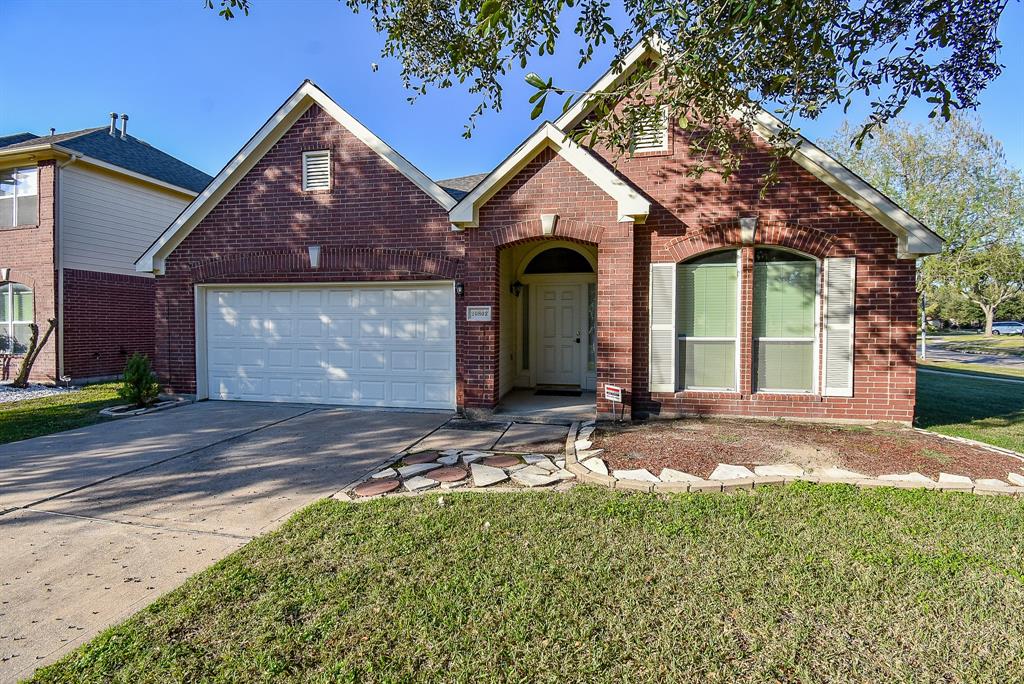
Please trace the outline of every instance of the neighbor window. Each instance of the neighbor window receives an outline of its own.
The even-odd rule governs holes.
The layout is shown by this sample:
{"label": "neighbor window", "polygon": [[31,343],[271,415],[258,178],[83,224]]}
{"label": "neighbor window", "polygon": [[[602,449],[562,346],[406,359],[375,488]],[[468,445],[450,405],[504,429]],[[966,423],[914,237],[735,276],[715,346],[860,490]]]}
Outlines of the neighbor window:
{"label": "neighbor window", "polygon": [[757,249],[755,253],[754,282],[754,382],[756,391],[812,392],[814,387],[814,372],[817,262],[811,258],[776,249]]}
{"label": "neighbor window", "polygon": [[31,333],[30,325],[33,321],[33,292],[23,284],[9,282],[0,285],[0,353],[15,354],[21,354],[26,353]]}
{"label": "neighbor window", "polygon": [[662,107],[652,112],[649,118],[639,123],[632,136],[631,147],[632,152],[668,151],[668,107]]}
{"label": "neighbor window", "polygon": [[676,299],[678,379],[677,384],[685,389],[736,390],[737,321],[738,251],[731,250],[700,257],[677,266]]}
{"label": "neighbor window", "polygon": [[331,183],[330,172],[331,168],[330,157],[330,151],[326,150],[303,152],[303,165],[302,169],[303,191],[330,189]]}
{"label": "neighbor window", "polygon": [[26,167],[25,168],[0,170],[0,227],[8,227],[28,225],[36,225],[38,221],[38,198],[37,167]]}

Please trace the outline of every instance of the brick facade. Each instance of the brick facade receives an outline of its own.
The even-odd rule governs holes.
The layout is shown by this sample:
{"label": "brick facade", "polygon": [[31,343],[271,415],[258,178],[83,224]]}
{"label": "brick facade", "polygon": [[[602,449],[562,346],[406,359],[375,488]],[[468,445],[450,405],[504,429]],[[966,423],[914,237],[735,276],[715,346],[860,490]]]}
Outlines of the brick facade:
{"label": "brick facade", "polygon": [[76,381],[117,376],[123,372],[126,361],[135,351],[153,357],[154,303],[155,282],[152,278],[70,269],[65,269],[63,275],[64,305],[64,373]]}
{"label": "brick facade", "polygon": [[[446,210],[316,105],[311,107],[166,259],[165,274],[157,278],[156,309],[156,369],[174,392],[195,393],[195,285],[207,283],[261,283],[455,279],[463,257],[463,236],[450,230]],[[332,188],[309,193],[301,190],[302,151],[331,149]],[[321,268],[309,269],[307,245],[321,245]]]}
{"label": "brick facade", "polygon": [[[38,166],[38,225],[0,229],[0,268],[10,268],[10,279],[27,286],[33,290],[34,300],[34,318],[40,329],[40,336],[44,333],[49,319],[56,317],[56,295],[57,291],[55,263],[56,167],[54,161],[41,161]],[[57,378],[57,333],[55,332],[40,353],[32,370],[31,380],[41,382],[54,382]],[[22,357],[13,357],[8,368],[0,367],[0,379],[12,377],[17,371]]]}
{"label": "brick facade", "polygon": [[[465,283],[456,307],[458,407],[487,411],[499,401],[501,251],[526,241],[543,240],[540,213],[559,215],[554,237],[597,247],[597,390],[609,382],[626,388],[628,415],[724,414],[772,417],[911,421],[914,407],[915,262],[896,259],[897,237],[793,162],[782,163],[779,182],[760,197],[760,178],[771,158],[762,146],[749,153],[743,168],[727,183],[714,173],[695,180],[684,172],[688,149],[682,130],[672,130],[670,150],[617,161],[605,154],[606,163],[644,192],[653,205],[646,224],[618,221],[616,202],[550,148],[542,151],[480,208],[478,227],[453,233],[444,209],[314,104],[168,257],[157,287],[156,350],[158,370],[178,392],[195,392],[194,285],[208,283],[314,282],[453,279]],[[648,390],[648,275],[651,262],[677,262],[719,247],[741,248],[736,220],[758,216],[757,244],[785,246],[818,257],[857,256],[856,331],[853,398],[759,394],[751,391],[751,297],[748,291],[741,306],[741,385],[736,393],[685,392],[652,394]],[[332,149],[333,185],[329,191],[310,193],[300,191],[302,150]],[[465,306],[492,306],[492,322],[465,322]],[[323,262],[319,270],[310,270],[305,247],[311,243],[323,246]],[[743,247],[743,280],[749,282],[753,266],[753,248]],[[598,413],[607,414],[611,407],[599,398]]]}

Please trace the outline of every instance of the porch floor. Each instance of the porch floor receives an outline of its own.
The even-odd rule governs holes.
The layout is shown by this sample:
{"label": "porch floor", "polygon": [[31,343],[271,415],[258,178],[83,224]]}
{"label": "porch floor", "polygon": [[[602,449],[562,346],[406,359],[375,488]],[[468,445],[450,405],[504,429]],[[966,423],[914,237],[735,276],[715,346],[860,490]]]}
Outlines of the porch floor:
{"label": "porch floor", "polygon": [[537,396],[535,389],[515,389],[504,395],[494,411],[494,415],[512,419],[526,419],[532,422],[569,423],[573,421],[593,420],[596,416],[596,396],[594,392],[583,392],[580,397],[551,396]]}

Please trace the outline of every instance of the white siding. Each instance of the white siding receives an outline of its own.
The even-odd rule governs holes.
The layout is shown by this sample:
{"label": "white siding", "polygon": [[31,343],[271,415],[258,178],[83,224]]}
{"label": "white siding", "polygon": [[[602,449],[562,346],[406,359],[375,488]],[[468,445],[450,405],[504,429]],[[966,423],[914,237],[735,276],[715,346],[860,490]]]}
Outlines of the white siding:
{"label": "white siding", "polygon": [[127,181],[76,164],[60,171],[60,247],[63,268],[135,275],[142,275],[135,271],[134,262],[168,226],[188,203],[179,195]]}

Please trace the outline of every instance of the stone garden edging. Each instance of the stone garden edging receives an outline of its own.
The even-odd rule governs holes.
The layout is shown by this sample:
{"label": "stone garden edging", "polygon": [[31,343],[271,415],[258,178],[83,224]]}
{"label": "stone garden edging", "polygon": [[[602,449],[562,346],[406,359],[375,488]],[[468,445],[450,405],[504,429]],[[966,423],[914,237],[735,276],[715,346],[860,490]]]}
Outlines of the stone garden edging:
{"label": "stone garden edging", "polygon": [[[566,469],[576,476],[578,482],[599,485],[618,490],[664,493],[728,492],[788,484],[799,481],[820,484],[847,484],[862,488],[874,488],[919,489],[1024,498],[1024,486],[1017,486],[995,481],[924,481],[916,479],[883,479],[879,477],[835,477],[807,474],[788,476],[765,476],[761,475],[732,479],[711,479],[692,482],[652,482],[644,480],[621,478],[591,470],[578,459],[579,442],[588,443],[589,439],[579,439],[581,431],[595,427],[594,420],[579,425],[575,440],[571,429],[566,444]],[[1024,460],[1023,454],[962,438],[947,436],[916,428],[922,432],[952,440],[986,448]],[[599,458],[601,450],[581,449],[590,452],[588,458]]]}

